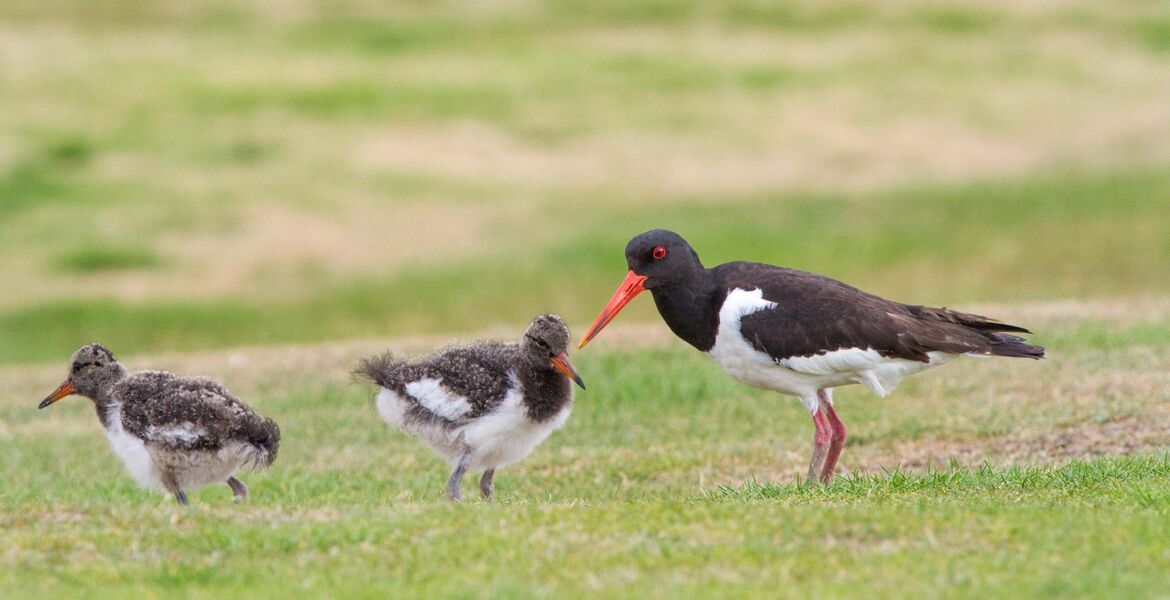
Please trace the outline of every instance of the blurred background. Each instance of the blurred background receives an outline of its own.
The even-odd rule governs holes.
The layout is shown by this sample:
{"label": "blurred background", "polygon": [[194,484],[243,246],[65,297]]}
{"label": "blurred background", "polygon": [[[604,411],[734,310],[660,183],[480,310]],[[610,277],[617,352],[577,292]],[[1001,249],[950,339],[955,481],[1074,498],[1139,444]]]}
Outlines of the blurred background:
{"label": "blurred background", "polygon": [[[820,272],[894,299],[939,305],[1052,304],[1101,300],[1122,307],[1170,296],[1170,3],[1140,0],[717,2],[705,0],[476,2],[7,0],[0,4],[0,364],[64,359],[80,343],[101,339],[122,354],[519,327],[540,311],[562,312],[578,330],[598,312],[626,271],[622,252],[628,238],[651,227],[674,228],[692,242],[708,265],[746,258]],[[622,320],[656,319],[651,302],[634,302]]]}

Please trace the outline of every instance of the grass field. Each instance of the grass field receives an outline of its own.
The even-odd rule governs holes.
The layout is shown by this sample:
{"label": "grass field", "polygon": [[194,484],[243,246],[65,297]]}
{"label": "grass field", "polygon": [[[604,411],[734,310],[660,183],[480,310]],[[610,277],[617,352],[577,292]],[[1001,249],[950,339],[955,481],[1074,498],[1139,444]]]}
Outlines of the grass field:
{"label": "grass field", "polygon": [[[747,597],[1166,597],[1170,582],[1170,214],[1170,12],[1161,2],[1072,0],[957,2],[513,1],[489,7],[476,2],[138,1],[7,0],[0,7],[0,477],[0,596],[367,597]],[[838,481],[825,490],[798,487],[813,428],[797,402],[740,386],[668,333],[645,298],[573,360],[587,381],[570,420],[525,462],[500,472],[497,501],[450,506],[441,496],[446,468],[418,444],[382,426],[348,371],[359,357],[390,346],[409,353],[477,335],[512,336],[537,312],[558,311],[579,334],[625,274],[622,247],[632,235],[653,227],[675,228],[693,243],[707,264],[748,258],[821,272],[894,299],[974,310],[1030,327],[1050,354],[1046,362],[965,360],[906,382],[887,400],[844,388],[836,396],[851,434]],[[286,440],[272,470],[247,476],[253,502],[233,505],[226,486],[194,493],[189,511],[136,488],[111,454],[86,400],[71,399],[39,412],[34,405],[61,380],[71,350],[101,339],[133,368],[165,368],[214,376],[280,423]]]}
{"label": "grass field", "polygon": [[[38,413],[34,403],[60,376],[58,365],[0,370],[0,384],[15,398],[0,407],[6,483],[0,494],[4,551],[0,582],[8,597],[72,594],[216,597],[305,594],[323,596],[573,597],[841,596],[904,597],[907,593],[952,596],[1158,597],[1170,582],[1165,540],[1170,531],[1170,403],[1165,402],[1170,345],[1129,338],[1105,349],[1079,340],[1085,331],[1111,331],[1117,323],[1084,324],[1063,333],[1059,320],[1035,318],[1059,352],[1045,363],[967,360],[909,382],[886,401],[843,388],[837,402],[853,434],[842,461],[847,475],[824,490],[794,485],[811,447],[809,419],[797,402],[738,386],[702,357],[678,344],[621,348],[627,342],[598,340],[600,348],[575,359],[588,384],[568,424],[525,462],[500,472],[497,501],[451,506],[442,494],[447,465],[374,419],[367,389],[348,380],[345,367],[380,343],[244,350],[204,355],[171,355],[131,361],[131,366],[158,366],[214,374],[281,423],[285,440],[279,460],[269,471],[245,477],[254,495],[248,505],[234,505],[226,485],[195,493],[189,510],[136,488],[109,452],[87,400],[72,399]],[[636,328],[611,332],[619,338],[646,333]],[[428,345],[419,340],[398,348],[408,351]]]}

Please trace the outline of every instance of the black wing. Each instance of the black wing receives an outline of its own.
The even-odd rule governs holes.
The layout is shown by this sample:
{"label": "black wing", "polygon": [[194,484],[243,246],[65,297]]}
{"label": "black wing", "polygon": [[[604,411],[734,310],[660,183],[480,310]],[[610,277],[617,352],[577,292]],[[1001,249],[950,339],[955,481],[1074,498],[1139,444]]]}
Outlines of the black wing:
{"label": "black wing", "polygon": [[200,378],[188,378],[162,372],[144,372],[132,376],[120,384],[119,393],[123,399],[122,412],[122,423],[127,432],[138,437],[148,444],[172,450],[218,450],[230,442],[247,442],[275,454],[280,434],[274,422],[261,416],[216,382]]}
{"label": "black wing", "polygon": [[1043,349],[1023,344],[1019,337],[997,333],[1007,331],[1027,333],[1025,329],[975,315],[942,309],[908,305],[886,300],[821,275],[755,263],[730,263],[716,267],[725,289],[763,289],[763,298],[777,306],[746,315],[741,321],[741,333],[756,348],[779,360],[791,357],[810,356],[847,348],[873,349],[883,356],[928,362],[928,352],[991,354],[1038,357],[1043,355]]}
{"label": "black wing", "polygon": [[[389,354],[365,360],[357,367],[356,374],[405,397],[417,401],[406,389],[407,384],[429,378],[439,380],[444,388],[466,400],[472,409],[459,417],[475,417],[491,411],[501,403],[511,386],[510,370],[517,350],[516,344],[493,342],[482,342],[468,346],[456,346],[448,348],[435,355],[412,361],[401,361]],[[431,414],[430,410],[420,404],[416,409],[440,420],[450,421],[451,419]]]}

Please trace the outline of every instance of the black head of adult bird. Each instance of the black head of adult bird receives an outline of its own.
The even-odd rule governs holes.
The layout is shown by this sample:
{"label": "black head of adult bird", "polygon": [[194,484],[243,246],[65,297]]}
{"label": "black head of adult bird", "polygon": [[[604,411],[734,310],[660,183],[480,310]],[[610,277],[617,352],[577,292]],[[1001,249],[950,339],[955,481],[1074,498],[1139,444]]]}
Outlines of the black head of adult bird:
{"label": "black head of adult bird", "polygon": [[481,341],[469,345],[449,347],[433,355],[410,361],[400,360],[389,353],[362,361],[354,373],[380,386],[375,397],[375,409],[387,423],[421,439],[454,467],[445,488],[452,501],[461,500],[460,481],[467,470],[483,470],[479,488],[486,499],[494,496],[493,476],[496,468],[522,460],[553,431],[565,423],[572,408],[572,381],[584,389],[585,385],[568,358],[569,330],[560,317],[545,313],[532,321],[518,342]]}
{"label": "black head of adult bird", "polygon": [[276,459],[281,433],[276,424],[244,404],[219,384],[204,378],[185,377],[162,371],[146,371],[130,375],[106,347],[95,343],[81,347],[71,357],[69,371],[65,381],[38,405],[42,409],[70,395],[77,394],[91,399],[111,446],[131,475],[141,486],[171,493],[180,504],[188,504],[186,492],[214,482],[228,483],[237,500],[246,500],[248,489],[234,474],[242,468],[260,469],[269,466]]}
{"label": "black head of adult bird", "polygon": [[1044,358],[1044,348],[1028,344],[1014,333],[1031,333],[1026,329],[973,314],[889,301],[818,274],[752,262],[731,262],[707,269],[685,239],[670,230],[653,230],[634,237],[626,247],[628,275],[578,344],[584,348],[637,294],[649,289],[664,321],[677,336],[714,359],[731,376],[744,384],[798,397],[812,416],[814,427],[814,448],[807,481],[830,481],[846,437],[846,429],[833,408],[831,388],[856,382],[881,395],[889,394],[904,376],[941,365],[960,355]]}

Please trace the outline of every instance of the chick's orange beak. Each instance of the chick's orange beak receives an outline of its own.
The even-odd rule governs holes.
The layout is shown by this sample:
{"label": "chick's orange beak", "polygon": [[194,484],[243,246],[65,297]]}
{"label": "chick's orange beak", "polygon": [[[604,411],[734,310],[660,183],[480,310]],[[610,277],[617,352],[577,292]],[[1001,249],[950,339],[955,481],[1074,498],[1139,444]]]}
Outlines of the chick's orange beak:
{"label": "chick's orange beak", "polygon": [[643,284],[648,277],[634,273],[631,269],[621,284],[610,300],[588,330],[579,343],[579,348],[583,348],[591,340],[607,325],[628,302],[645,289]]}
{"label": "chick's orange beak", "polygon": [[65,397],[75,393],[72,381],[66,380],[50,395],[40,402],[37,409],[42,409]]}
{"label": "chick's orange beak", "polygon": [[584,390],[586,388],[583,381],[571,364],[567,353],[563,352],[550,358],[550,362],[555,369],[559,371],[572,380]]}

